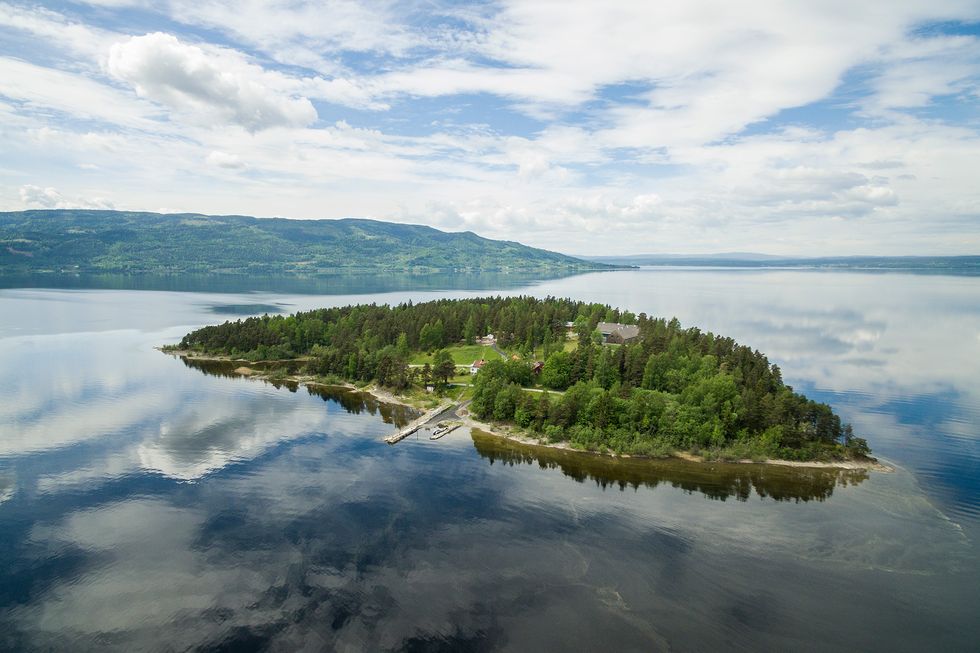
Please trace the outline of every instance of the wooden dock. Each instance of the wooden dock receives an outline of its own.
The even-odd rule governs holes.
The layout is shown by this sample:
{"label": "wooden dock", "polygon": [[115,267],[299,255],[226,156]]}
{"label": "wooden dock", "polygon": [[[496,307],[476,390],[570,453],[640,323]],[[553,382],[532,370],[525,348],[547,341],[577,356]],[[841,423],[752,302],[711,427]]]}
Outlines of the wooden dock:
{"label": "wooden dock", "polygon": [[452,401],[448,403],[444,403],[429,411],[411,422],[396,433],[384,438],[385,442],[389,444],[394,444],[404,439],[413,434],[434,418],[447,410],[451,409],[455,405]]}

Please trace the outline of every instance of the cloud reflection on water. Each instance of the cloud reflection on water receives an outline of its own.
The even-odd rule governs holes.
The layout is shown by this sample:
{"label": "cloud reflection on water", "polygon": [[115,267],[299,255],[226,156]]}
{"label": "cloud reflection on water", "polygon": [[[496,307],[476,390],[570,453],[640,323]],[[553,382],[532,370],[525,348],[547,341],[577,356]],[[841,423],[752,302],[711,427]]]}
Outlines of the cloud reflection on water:
{"label": "cloud reflection on water", "polygon": [[[380,410],[343,405],[254,381],[206,376],[150,349],[183,331],[166,325],[214,321],[196,297],[177,294],[71,294],[43,293],[44,310],[23,320],[75,331],[74,336],[21,335],[0,339],[0,476],[15,479],[1,508],[5,554],[0,610],[0,648],[150,649],[162,641],[177,649],[221,644],[285,649],[514,648],[848,648],[967,649],[980,635],[972,618],[978,570],[969,509],[937,511],[908,472],[872,476],[853,485],[814,479],[793,490],[769,477],[712,481],[660,474],[656,481],[537,461],[489,464],[460,432],[435,443],[408,440],[390,449],[376,440],[386,429]],[[946,484],[965,493],[977,455],[977,281],[886,275],[640,271],[572,278],[529,287],[528,293],[577,296],[665,316],[728,335],[767,352],[799,389],[829,399],[875,446],[909,465],[933,497]],[[302,308],[361,299],[335,296],[289,301]],[[975,505],[976,493],[952,498],[954,508]],[[433,294],[405,293],[379,299],[420,299]],[[119,330],[131,322],[163,331]],[[35,310],[20,292],[17,311]]]}
{"label": "cloud reflection on water", "polygon": [[[80,559],[66,577],[53,579],[27,602],[0,617],[17,625],[18,641],[41,647],[142,649],[164,640],[173,648],[251,643],[277,649],[311,648],[397,650],[424,643],[460,648],[550,646],[590,650],[612,641],[623,647],[684,647],[684,642],[735,642],[828,641],[804,616],[827,609],[813,593],[800,593],[795,583],[853,583],[850,596],[831,612],[846,633],[848,618],[876,628],[910,616],[897,604],[872,619],[859,607],[897,582],[885,569],[927,588],[957,570],[951,561],[963,559],[961,534],[923,501],[916,501],[907,474],[878,475],[823,502],[801,504],[759,499],[735,502],[706,501],[702,488],[682,492],[684,481],[620,492],[617,484],[586,483],[570,486],[561,468],[491,465],[460,447],[443,448],[409,440],[394,448],[348,446],[349,438],[330,448],[321,441],[298,441],[286,452],[205,484],[183,485],[165,496],[113,499],[33,527],[30,542]],[[683,618],[715,624],[693,641]]]}

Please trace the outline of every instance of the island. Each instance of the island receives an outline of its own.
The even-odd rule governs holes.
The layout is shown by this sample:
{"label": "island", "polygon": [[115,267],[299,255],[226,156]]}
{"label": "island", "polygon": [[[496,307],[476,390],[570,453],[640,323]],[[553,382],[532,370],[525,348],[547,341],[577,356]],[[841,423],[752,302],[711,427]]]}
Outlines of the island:
{"label": "island", "polygon": [[314,276],[372,272],[497,271],[548,273],[629,268],[585,260],[508,241],[491,240],[469,232],[445,232],[426,226],[350,218],[310,220],[95,210],[34,210],[0,213],[0,275],[126,274],[131,275],[186,275],[190,274]]}
{"label": "island", "polygon": [[432,407],[452,399],[475,424],[494,434],[545,445],[620,456],[683,457],[690,460],[776,462],[873,467],[875,463],[867,443],[826,404],[810,400],[784,383],[780,369],[760,352],[723,336],[683,326],[677,321],[569,299],[522,296],[451,299],[395,305],[355,305],[282,315],[252,317],[197,329],[163,350],[194,360],[225,360],[235,373],[283,379],[301,374],[316,383],[377,387],[388,399]]}

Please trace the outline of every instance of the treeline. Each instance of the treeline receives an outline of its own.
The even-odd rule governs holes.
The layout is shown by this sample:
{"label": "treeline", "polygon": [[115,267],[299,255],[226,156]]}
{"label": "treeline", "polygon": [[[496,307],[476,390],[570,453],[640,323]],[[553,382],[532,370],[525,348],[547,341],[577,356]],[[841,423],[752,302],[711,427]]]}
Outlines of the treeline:
{"label": "treeline", "polygon": [[440,300],[418,304],[410,302],[392,307],[373,304],[321,309],[284,316],[261,316],[202,328],[185,336],[180,343],[180,348],[256,358],[256,360],[279,359],[315,354],[332,373],[346,372],[352,355],[358,363],[350,379],[372,380],[383,355],[407,358],[414,351],[433,351],[459,343],[471,344],[483,335],[494,334],[499,346],[529,354],[539,347],[560,348],[565,336],[565,324],[580,318],[581,329],[591,332],[599,321],[636,322],[637,316],[599,304],[589,304],[566,299],[522,297],[489,297],[457,300]]}
{"label": "treeline", "polygon": [[[406,388],[423,372],[407,365],[414,352],[439,350],[492,332],[501,347],[525,353],[524,361],[489,361],[477,376],[471,410],[482,418],[513,423],[556,441],[569,441],[584,448],[653,455],[674,449],[716,451],[797,459],[863,456],[868,446],[827,405],[807,399],[784,384],[778,366],[770,364],[764,355],[729,338],[682,327],[678,321],[637,315],[601,305],[554,298],[492,297],[389,306],[363,305],[317,310],[288,316],[258,317],[203,328],[183,337],[180,348],[264,360],[309,356],[308,369],[313,373]],[[593,329],[601,321],[637,324],[640,334],[636,340],[620,346],[600,345]],[[428,374],[436,381],[447,381],[454,368],[444,351]],[[541,354],[545,364],[536,379],[530,366],[532,352]],[[566,352],[567,323],[572,323],[578,346]],[[555,392],[530,393],[522,389],[537,382]]]}

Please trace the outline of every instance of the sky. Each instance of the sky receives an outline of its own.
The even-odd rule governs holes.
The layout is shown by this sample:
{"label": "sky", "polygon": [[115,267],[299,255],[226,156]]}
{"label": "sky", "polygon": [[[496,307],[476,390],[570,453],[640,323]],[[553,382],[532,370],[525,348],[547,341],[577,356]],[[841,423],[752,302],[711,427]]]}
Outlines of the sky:
{"label": "sky", "polygon": [[747,251],[790,256],[980,254],[980,0],[866,0],[686,2],[537,0],[522,2],[230,0],[99,0],[41,4],[0,1],[0,209],[93,208],[308,218],[363,217],[465,231],[578,255]]}

